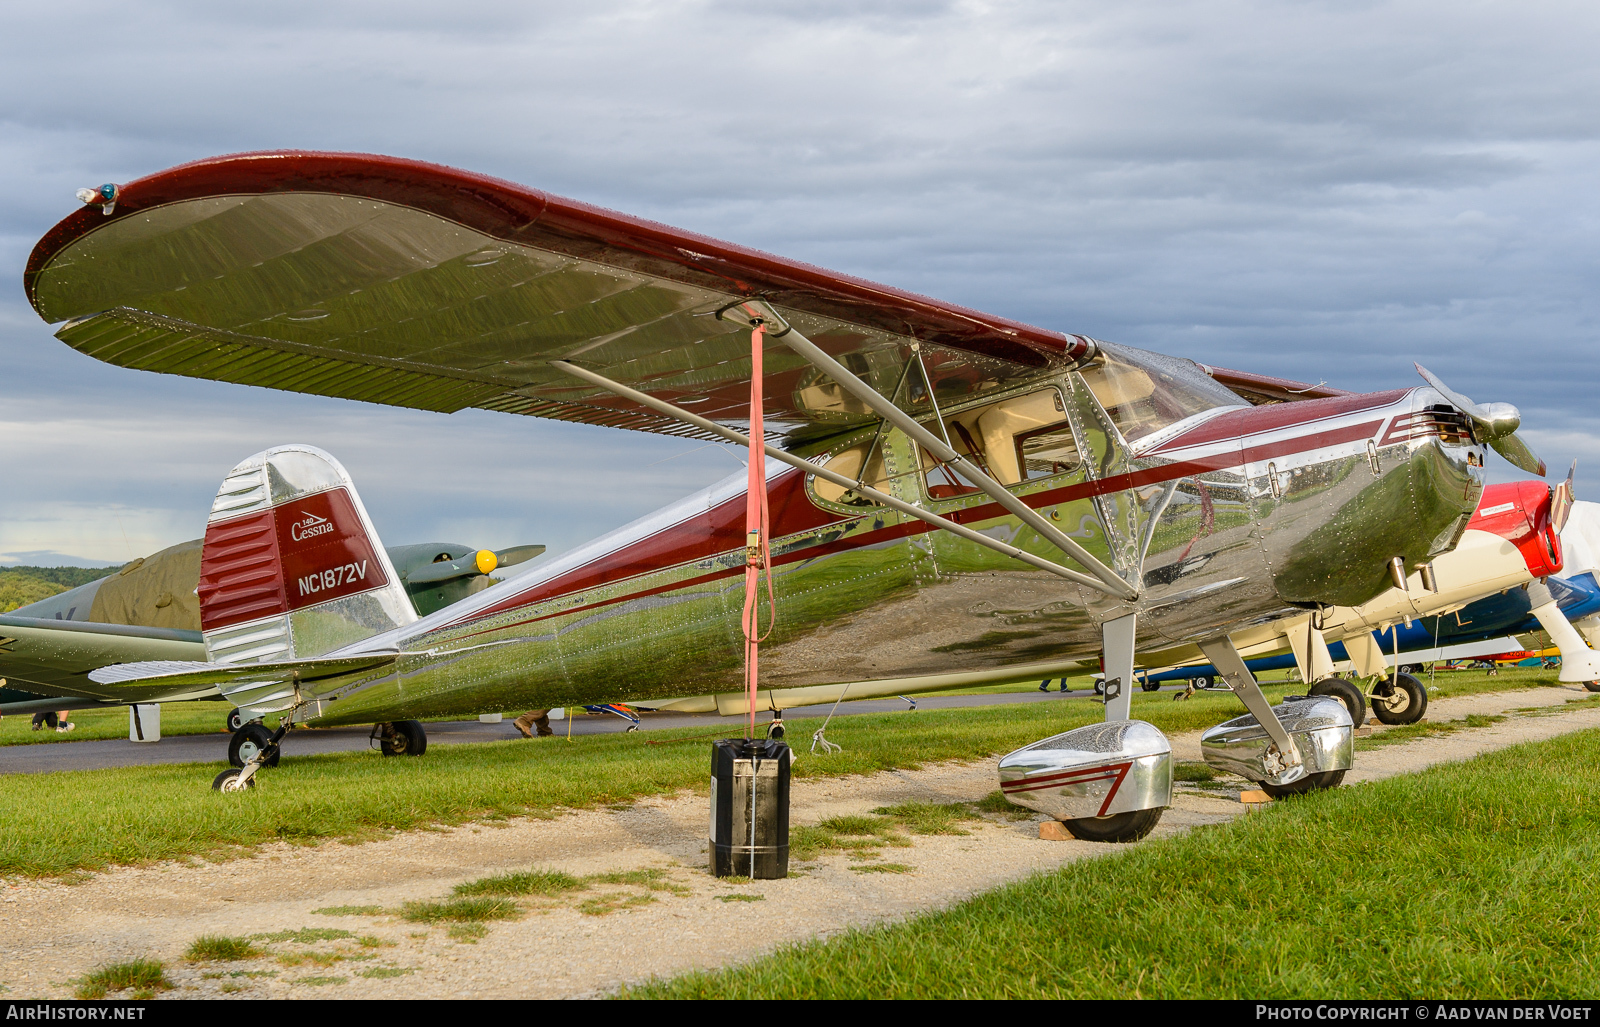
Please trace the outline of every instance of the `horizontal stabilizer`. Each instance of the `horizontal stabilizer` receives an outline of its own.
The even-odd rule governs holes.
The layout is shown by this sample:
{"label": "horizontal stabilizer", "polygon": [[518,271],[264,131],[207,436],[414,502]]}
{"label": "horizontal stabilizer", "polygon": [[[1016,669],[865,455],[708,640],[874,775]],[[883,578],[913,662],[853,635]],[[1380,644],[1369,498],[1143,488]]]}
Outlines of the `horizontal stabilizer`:
{"label": "horizontal stabilizer", "polygon": [[90,680],[100,684],[118,684],[159,682],[186,685],[217,685],[227,694],[229,687],[256,681],[285,681],[309,682],[382,668],[395,662],[399,655],[396,650],[353,657],[311,659],[263,663],[228,665],[203,662],[175,661],[150,661],[109,666],[89,672]]}

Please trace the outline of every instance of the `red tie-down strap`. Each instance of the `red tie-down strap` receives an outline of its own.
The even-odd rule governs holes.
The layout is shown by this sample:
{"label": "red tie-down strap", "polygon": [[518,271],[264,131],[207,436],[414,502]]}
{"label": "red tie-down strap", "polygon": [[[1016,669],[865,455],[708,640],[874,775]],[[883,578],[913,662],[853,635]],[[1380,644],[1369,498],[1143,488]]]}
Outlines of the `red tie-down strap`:
{"label": "red tie-down strap", "polygon": [[[748,729],[751,740],[755,738],[755,711],[759,669],[759,644],[770,634],[776,619],[774,590],[772,585],[769,537],[770,520],[765,470],[763,398],[763,353],[765,326],[759,323],[753,328],[749,430],[750,441],[747,486],[745,599],[742,622],[745,645],[745,683],[748,701]],[[761,630],[759,619],[759,586],[763,573],[766,579],[769,616],[765,631]]]}

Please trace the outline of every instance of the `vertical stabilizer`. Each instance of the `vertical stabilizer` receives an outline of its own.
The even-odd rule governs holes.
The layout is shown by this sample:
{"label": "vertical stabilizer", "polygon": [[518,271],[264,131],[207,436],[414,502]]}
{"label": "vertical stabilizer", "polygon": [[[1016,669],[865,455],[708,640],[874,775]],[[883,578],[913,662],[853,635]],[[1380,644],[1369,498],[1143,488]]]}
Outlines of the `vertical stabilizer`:
{"label": "vertical stabilizer", "polygon": [[328,453],[308,445],[285,445],[251,456],[231,470],[219,489],[209,518],[203,548],[198,592],[202,629],[209,660],[220,663],[244,663],[312,658],[418,619],[344,467]]}

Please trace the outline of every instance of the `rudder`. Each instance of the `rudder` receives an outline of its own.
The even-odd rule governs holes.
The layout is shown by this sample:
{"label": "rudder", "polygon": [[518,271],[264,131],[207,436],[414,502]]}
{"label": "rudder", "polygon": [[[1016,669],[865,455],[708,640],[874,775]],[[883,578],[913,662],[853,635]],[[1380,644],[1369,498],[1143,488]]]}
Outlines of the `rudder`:
{"label": "rudder", "polygon": [[332,455],[308,445],[277,446],[244,460],[230,471],[218,491],[206,528],[198,589],[202,631],[209,661],[230,664],[309,659],[416,620],[417,616],[375,532],[348,473]]}

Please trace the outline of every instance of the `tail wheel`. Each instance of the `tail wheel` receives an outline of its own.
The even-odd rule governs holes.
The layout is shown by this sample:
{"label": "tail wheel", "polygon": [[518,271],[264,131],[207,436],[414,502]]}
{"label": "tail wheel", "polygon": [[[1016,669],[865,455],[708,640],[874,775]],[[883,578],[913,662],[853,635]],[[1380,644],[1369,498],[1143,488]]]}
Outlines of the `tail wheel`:
{"label": "tail wheel", "polygon": [[1353,725],[1359,728],[1365,723],[1367,716],[1367,706],[1365,698],[1358,686],[1336,675],[1316,681],[1307,691],[1311,696],[1329,696],[1337,698],[1345,705],[1350,714]]}
{"label": "tail wheel", "polygon": [[1155,808],[1109,815],[1104,817],[1086,818],[1063,821],[1069,832],[1079,840],[1102,842],[1131,842],[1140,840],[1151,832],[1157,824],[1163,812],[1162,808]]}
{"label": "tail wheel", "polygon": [[1426,711],[1427,701],[1426,689],[1418,679],[1408,674],[1399,674],[1392,680],[1381,680],[1374,689],[1370,697],[1373,716],[1385,725],[1401,725],[1414,723],[1420,720]]}
{"label": "tail wheel", "polygon": [[[259,753],[270,745],[272,734],[265,726],[257,722],[253,722],[244,725],[234,732],[228,749],[228,758],[231,765],[238,768],[255,759]],[[278,765],[280,753],[276,749],[265,762],[265,766],[274,767]]]}
{"label": "tail wheel", "polygon": [[243,770],[235,768],[224,771],[215,778],[212,783],[212,789],[223,793],[242,792],[254,788],[256,783],[254,776],[239,783]]}
{"label": "tail wheel", "polygon": [[1341,782],[1347,771],[1337,770],[1309,774],[1294,782],[1284,785],[1273,785],[1262,782],[1260,787],[1269,797],[1276,798],[1304,794],[1314,791],[1336,788]]}
{"label": "tail wheel", "polygon": [[381,750],[384,756],[397,756],[401,755],[418,756],[425,754],[427,741],[425,731],[422,724],[415,720],[393,722],[390,726],[392,730],[383,734]]}

